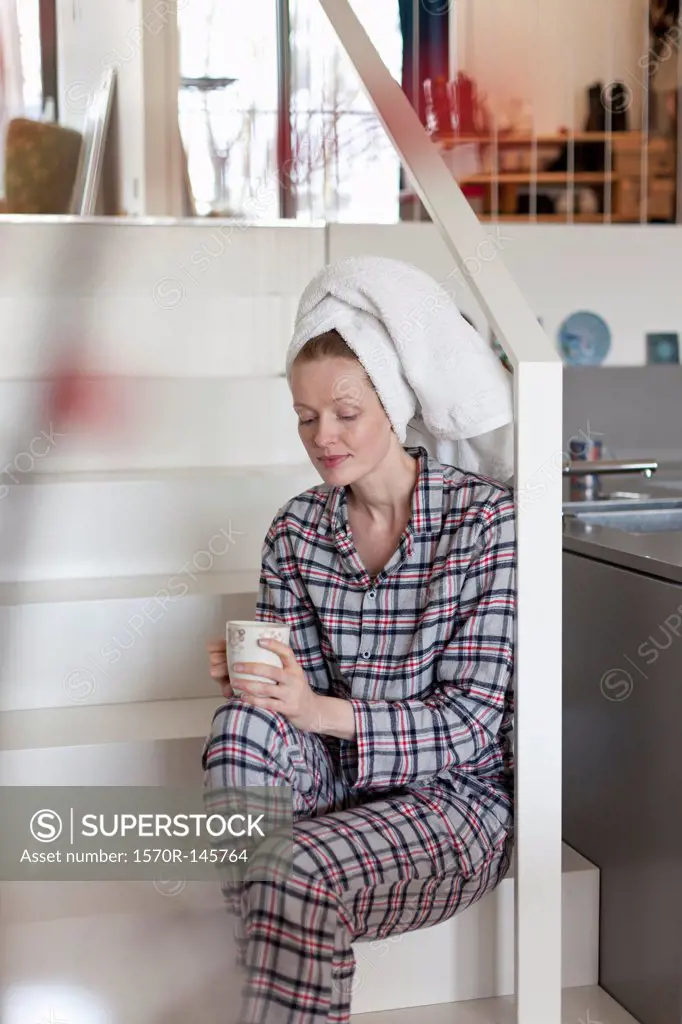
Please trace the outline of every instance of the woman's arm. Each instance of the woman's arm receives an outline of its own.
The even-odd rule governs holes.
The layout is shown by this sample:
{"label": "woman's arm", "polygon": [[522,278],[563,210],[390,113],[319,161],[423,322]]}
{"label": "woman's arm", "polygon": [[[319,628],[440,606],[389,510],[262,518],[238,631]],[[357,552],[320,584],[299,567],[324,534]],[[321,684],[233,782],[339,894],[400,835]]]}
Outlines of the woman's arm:
{"label": "woman's arm", "polygon": [[350,741],[356,737],[355,712],[350,700],[330,697],[321,697],[319,707],[319,727],[316,731],[324,735]]}
{"label": "woman's arm", "polygon": [[[457,623],[453,637],[440,658],[438,690],[426,700],[368,701],[352,698],[347,703],[353,714],[357,743],[343,746],[344,775],[352,788],[387,788],[426,783],[449,768],[474,762],[485,767],[487,750],[498,734],[509,695],[513,670],[513,647],[515,624],[515,527],[514,506],[511,497],[506,496],[498,504],[480,533],[477,557],[472,561],[461,589]],[[337,724],[340,729],[351,726],[339,716]]]}
{"label": "woman's arm", "polygon": [[327,688],[327,668],[320,648],[317,618],[297,571],[283,517],[279,514],[273,522],[265,538],[262,550],[260,579],[256,610],[256,620],[268,622],[283,622],[290,626],[290,646],[313,689],[323,693]]}

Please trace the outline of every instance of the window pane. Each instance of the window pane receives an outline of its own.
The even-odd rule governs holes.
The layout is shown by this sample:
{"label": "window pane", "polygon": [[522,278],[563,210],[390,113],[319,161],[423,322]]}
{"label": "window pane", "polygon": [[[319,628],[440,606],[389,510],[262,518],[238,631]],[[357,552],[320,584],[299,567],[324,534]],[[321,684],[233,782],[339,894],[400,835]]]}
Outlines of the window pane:
{"label": "window pane", "polygon": [[[317,0],[290,0],[292,65],[292,123],[294,156],[298,155],[297,170],[297,205],[299,219],[318,218],[342,221],[394,222],[398,220],[399,160],[371,105],[357,74]],[[397,0],[353,0],[352,6],[393,77],[400,81],[402,65],[402,41]]]}
{"label": "window pane", "polygon": [[39,0],[17,0],[17,13],[19,25],[23,87],[24,112],[27,117],[40,119],[43,104],[42,89],[41,56],[39,9]]}
{"label": "window pane", "polygon": [[267,219],[280,216],[276,187],[277,71],[278,63],[276,9],[272,0],[251,0],[247,5],[241,0],[193,0],[179,11],[180,50],[180,71],[183,82],[180,94],[180,124],[188,156],[190,176],[198,212],[206,213],[213,209]]}

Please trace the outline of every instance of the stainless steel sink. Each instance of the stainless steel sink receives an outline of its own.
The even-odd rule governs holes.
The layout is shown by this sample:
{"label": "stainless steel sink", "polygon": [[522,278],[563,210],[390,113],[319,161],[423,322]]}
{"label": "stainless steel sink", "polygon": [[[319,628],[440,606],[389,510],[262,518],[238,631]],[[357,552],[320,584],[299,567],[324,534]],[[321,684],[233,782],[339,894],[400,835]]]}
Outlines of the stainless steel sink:
{"label": "stainless steel sink", "polygon": [[676,490],[682,493],[682,479],[676,480],[667,480],[657,479],[651,483],[653,483],[657,489]]}
{"label": "stainless steel sink", "polygon": [[682,531],[682,497],[672,498],[653,498],[649,496],[643,496],[636,499],[628,499],[611,495],[608,500],[599,499],[591,502],[564,502],[564,515],[587,525],[597,525],[636,534]]}
{"label": "stainless steel sink", "polygon": [[682,509],[682,497],[653,497],[648,494],[641,494],[625,492],[616,492],[590,501],[564,501],[563,506],[564,514],[574,515],[582,518],[586,515],[594,513],[600,515],[613,512],[629,512],[638,514],[644,512],[659,510],[669,510]]}
{"label": "stainless steel sink", "polygon": [[604,512],[591,512],[575,515],[579,521],[586,524],[598,525],[631,533],[641,534],[682,531],[682,506],[676,509],[657,509]]}

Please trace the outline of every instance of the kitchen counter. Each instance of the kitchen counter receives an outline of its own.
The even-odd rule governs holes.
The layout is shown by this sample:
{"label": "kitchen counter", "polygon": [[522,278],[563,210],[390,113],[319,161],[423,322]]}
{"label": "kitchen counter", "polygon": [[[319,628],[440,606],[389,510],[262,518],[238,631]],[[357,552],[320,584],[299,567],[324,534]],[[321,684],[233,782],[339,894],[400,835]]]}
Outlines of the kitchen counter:
{"label": "kitchen counter", "polygon": [[[641,1024],[670,1024],[681,1021],[682,985],[678,950],[682,947],[682,916],[680,912],[682,865],[682,814],[678,813],[682,776],[682,762],[679,757],[679,724],[682,717],[682,632],[682,532],[634,533],[565,517],[563,541],[562,668],[562,839],[600,869],[600,984]],[[682,498],[682,474],[675,479],[657,474],[650,478],[627,476],[603,478],[603,492],[633,492],[652,499]],[[634,497],[626,505],[635,512],[640,503]]]}
{"label": "kitchen counter", "polygon": [[[675,583],[682,583],[682,531],[653,533],[628,533],[621,530],[584,522],[565,516],[563,523],[563,549],[567,551]],[[654,482],[655,478],[611,477],[608,487],[609,491],[627,491],[657,498],[682,498],[682,477],[672,479],[666,475],[660,486]],[[634,510],[637,504],[633,501]]]}

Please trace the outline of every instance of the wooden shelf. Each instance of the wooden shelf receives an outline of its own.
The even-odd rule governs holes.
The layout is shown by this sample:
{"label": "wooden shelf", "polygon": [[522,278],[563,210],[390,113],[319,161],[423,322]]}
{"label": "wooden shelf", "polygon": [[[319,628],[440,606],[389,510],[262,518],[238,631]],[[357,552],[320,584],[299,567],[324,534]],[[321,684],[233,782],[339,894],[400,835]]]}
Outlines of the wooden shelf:
{"label": "wooden shelf", "polygon": [[475,135],[466,135],[432,134],[431,139],[438,145],[446,148],[464,144],[477,144],[490,145],[495,144],[499,147],[508,146],[558,146],[573,142],[578,143],[597,143],[639,134],[630,132],[621,133],[615,132],[610,133],[602,132],[578,132],[571,134],[540,134],[536,136],[523,134]]}
{"label": "wooden shelf", "polygon": [[482,173],[468,176],[459,180],[460,187],[478,184],[492,184],[496,182],[503,184],[530,184],[534,182],[538,184],[566,184],[572,181],[577,185],[584,184],[602,184],[618,180],[618,175],[611,172],[584,172],[572,174],[564,172],[529,172],[510,172]]}
{"label": "wooden shelf", "polygon": [[529,214],[501,214],[497,216],[491,214],[479,215],[479,221],[484,222],[542,223],[569,224],[596,224],[623,223],[632,222],[628,219],[620,217],[613,214],[609,217],[605,214],[586,214],[576,213],[570,218],[565,214],[540,214],[533,216]]}
{"label": "wooden shelf", "polygon": [[[478,135],[435,134],[430,137],[441,150],[452,150],[461,145],[474,145],[486,150],[486,154],[473,162],[472,171],[493,164],[492,169],[458,178],[459,188],[468,189],[478,186],[483,189],[483,213],[478,216],[481,221],[578,224],[642,223],[642,211],[634,200],[633,191],[644,175],[657,186],[666,181],[673,191],[664,195],[662,188],[650,195],[645,222],[656,220],[673,221],[672,204],[674,197],[674,156],[670,140],[633,130],[622,132],[568,132],[541,134],[505,133]],[[519,190],[544,192],[553,187],[561,189],[572,185],[577,189],[591,185],[598,193],[610,185],[613,193],[604,197],[611,211],[608,216],[601,212],[581,214],[552,213],[533,216],[528,212],[520,213]],[[549,153],[531,161],[532,149],[601,142],[609,151],[610,159],[604,161],[609,170],[579,171],[539,169],[538,165],[547,169]],[[525,157],[524,161],[505,159],[505,150],[515,149]]]}

